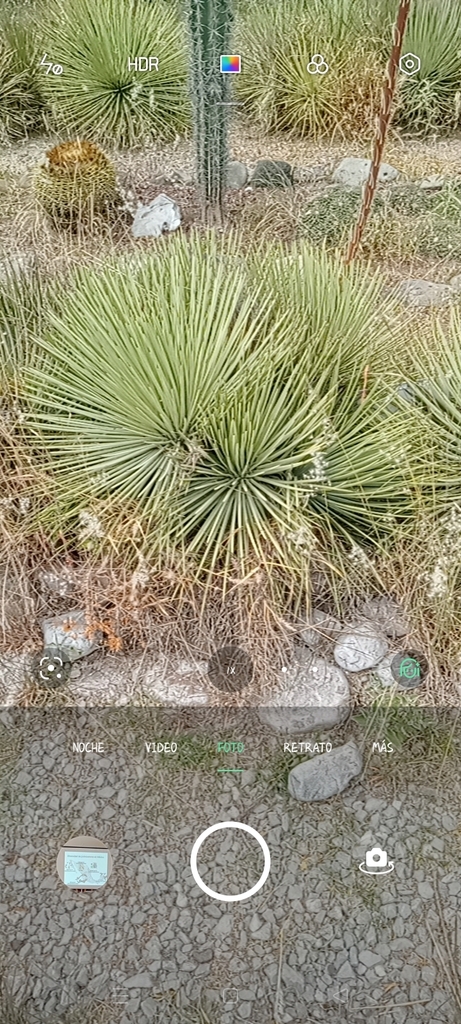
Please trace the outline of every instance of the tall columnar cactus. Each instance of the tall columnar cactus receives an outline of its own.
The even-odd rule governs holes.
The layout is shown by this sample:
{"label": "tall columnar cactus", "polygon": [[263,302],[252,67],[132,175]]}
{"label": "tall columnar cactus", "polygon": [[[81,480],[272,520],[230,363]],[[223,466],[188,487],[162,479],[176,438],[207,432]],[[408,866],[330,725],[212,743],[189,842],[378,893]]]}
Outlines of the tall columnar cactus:
{"label": "tall columnar cactus", "polygon": [[220,71],[220,56],[230,52],[233,17],[232,0],[187,0],[191,46],[190,63],[190,78],[191,92],[194,109],[194,122],[196,146],[197,176],[207,221],[211,224],[219,224],[221,220],[228,159],[227,144],[228,117],[230,97],[229,77]]}

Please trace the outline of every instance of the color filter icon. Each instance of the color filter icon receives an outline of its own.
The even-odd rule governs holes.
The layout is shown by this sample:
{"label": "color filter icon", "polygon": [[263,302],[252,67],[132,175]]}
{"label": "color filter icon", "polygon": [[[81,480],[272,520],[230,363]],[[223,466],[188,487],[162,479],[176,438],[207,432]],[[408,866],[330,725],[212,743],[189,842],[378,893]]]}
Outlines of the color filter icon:
{"label": "color filter icon", "polygon": [[220,69],[221,73],[230,74],[240,73],[241,69],[241,59],[240,55],[220,55]]}

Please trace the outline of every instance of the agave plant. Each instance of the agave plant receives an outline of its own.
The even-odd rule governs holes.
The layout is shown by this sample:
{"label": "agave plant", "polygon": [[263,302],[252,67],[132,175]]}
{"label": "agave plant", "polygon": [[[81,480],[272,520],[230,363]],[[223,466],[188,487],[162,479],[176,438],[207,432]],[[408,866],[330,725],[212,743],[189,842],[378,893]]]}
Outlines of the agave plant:
{"label": "agave plant", "polygon": [[0,10],[0,17],[2,21],[0,32],[0,138],[4,140],[28,135],[43,126],[43,101],[40,91],[36,66],[37,62],[36,48],[32,40],[32,34],[20,20],[12,18],[7,12]]}
{"label": "agave plant", "polygon": [[[337,285],[320,311],[312,300],[310,328],[301,340],[295,305],[305,286],[306,263],[287,257],[286,269],[272,253],[260,260],[260,279],[240,261],[234,240],[223,242],[179,239],[135,268],[129,262],[114,263],[101,273],[83,271],[63,313],[53,313],[51,329],[39,339],[46,363],[30,372],[28,426],[41,438],[66,500],[69,517],[85,507],[91,494],[109,508],[113,499],[128,510],[135,507],[146,552],[159,558],[179,550],[209,573],[238,561],[270,559],[296,570],[318,538],[376,536],[388,529],[406,501],[407,422],[404,416],[383,417],[376,392],[360,400],[366,341],[376,327],[376,312],[366,326],[365,309],[373,288],[368,281],[356,312],[355,335],[361,353],[352,357],[354,304],[350,302],[352,278],[337,269]],[[325,280],[325,263],[310,256],[310,273],[318,279],[311,292],[318,295]],[[285,280],[295,273],[300,286],[285,294]],[[345,283],[344,310],[338,310],[342,279]],[[269,267],[279,290],[268,291]],[[311,344],[310,357],[303,358],[301,350]]]}
{"label": "agave plant", "polygon": [[[239,95],[267,130],[290,130],[299,135],[315,137],[327,134],[356,135],[372,125],[379,99],[379,90],[382,76],[377,49],[363,16],[363,5],[355,0],[337,0],[332,4],[306,4],[301,0],[292,0],[275,8],[267,1],[249,10],[240,20],[240,44],[248,54],[238,84]],[[330,69],[324,74],[310,74],[308,67],[314,54],[321,54]]]}
{"label": "agave plant", "polygon": [[[54,317],[52,333],[40,342],[45,356],[61,367],[62,375],[57,385],[55,409],[46,399],[39,419],[64,472],[79,471],[72,451],[60,430],[64,409],[73,410],[69,426],[74,439],[85,436],[85,463],[90,472],[106,474],[122,496],[148,499],[171,480],[183,458],[188,458],[203,423],[223,387],[230,386],[246,359],[251,365],[253,343],[268,316],[256,306],[259,293],[245,294],[245,277],[238,261],[231,267],[224,251],[222,260],[211,242],[205,254],[198,239],[191,243],[175,239],[167,253],[160,253],[134,268],[131,263],[113,264],[101,275],[90,273],[81,275],[65,316]],[[107,424],[105,441],[100,434],[101,420]],[[49,370],[40,371],[42,381]]]}
{"label": "agave plant", "polygon": [[9,382],[20,378],[26,366],[30,364],[33,358],[34,347],[34,338],[41,329],[46,307],[59,290],[59,285],[46,283],[34,272],[17,274],[10,270],[0,285],[0,390],[6,390]]}
{"label": "agave plant", "polygon": [[279,312],[289,309],[292,332],[291,355],[294,365],[307,373],[311,382],[329,391],[334,380],[361,390],[360,376],[379,349],[388,349],[395,336],[394,302],[383,298],[380,277],[359,266],[345,267],[340,257],[316,250],[305,244],[294,246],[288,257],[280,248],[274,247],[265,266],[265,289]]}
{"label": "agave plant", "polygon": [[426,135],[437,129],[454,129],[461,123],[461,25],[457,0],[422,0],[413,6],[403,44],[403,52],[410,52],[418,56],[421,62],[420,71],[408,77],[402,74],[395,120],[402,128]]}
{"label": "agave plant", "polygon": [[461,503],[461,314],[458,308],[452,312],[449,332],[444,331],[440,323],[435,326],[434,345],[418,349],[413,355],[414,378],[406,387],[404,395],[413,416],[422,428],[428,448],[432,448],[432,477],[430,481],[441,503]]}
{"label": "agave plant", "polygon": [[[70,134],[108,143],[113,142],[126,146],[140,145],[155,137],[170,138],[184,131],[189,122],[187,91],[187,68],[184,32],[175,10],[160,0],[153,5],[142,0],[103,0],[96,5],[90,0],[78,0],[71,8],[61,0],[57,0],[50,16],[52,27],[47,45],[49,55],[64,68],[61,76],[45,75],[43,81],[57,123]],[[158,64],[149,64],[149,57],[158,58]],[[147,62],[138,63],[140,57],[147,58]]]}

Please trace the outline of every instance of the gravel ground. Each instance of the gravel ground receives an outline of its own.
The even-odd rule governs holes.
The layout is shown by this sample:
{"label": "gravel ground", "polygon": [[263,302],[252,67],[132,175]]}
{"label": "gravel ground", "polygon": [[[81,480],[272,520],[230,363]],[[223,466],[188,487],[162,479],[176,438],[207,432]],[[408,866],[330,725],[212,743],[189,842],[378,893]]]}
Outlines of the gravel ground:
{"label": "gravel ground", "polygon": [[[329,803],[302,805],[268,782],[271,759],[281,748],[282,740],[261,734],[245,755],[242,774],[219,774],[195,746],[180,768],[172,755],[146,755],[144,741],[153,741],[152,720],[133,710],[114,732],[106,716],[79,711],[46,714],[2,712],[12,751],[20,741],[22,751],[4,772],[0,788],[0,902],[6,975],[18,998],[26,998],[29,1009],[46,1017],[83,1004],[105,1005],[111,1024],[182,1023],[236,1024],[240,1020],[263,1024],[315,1021],[397,1024],[458,1021],[455,993],[459,989],[455,923],[461,910],[461,885],[458,856],[461,806],[458,790],[447,781],[442,791],[415,784],[373,787],[366,777]],[[227,820],[246,822],[262,833],[271,851],[271,871],[265,886],[249,900],[231,903],[211,899],[195,884],[189,864],[193,842],[208,825]],[[205,883],[226,893],[238,893],[257,882],[263,859],[256,841],[239,831],[226,829],[204,842],[197,866]],[[59,845],[78,834],[95,835],[111,847],[115,867],[105,889],[81,896],[62,886],[54,868]],[[358,867],[370,847],[386,848],[396,870],[380,878],[366,877]],[[73,740],[103,741],[102,754],[72,754]]]}

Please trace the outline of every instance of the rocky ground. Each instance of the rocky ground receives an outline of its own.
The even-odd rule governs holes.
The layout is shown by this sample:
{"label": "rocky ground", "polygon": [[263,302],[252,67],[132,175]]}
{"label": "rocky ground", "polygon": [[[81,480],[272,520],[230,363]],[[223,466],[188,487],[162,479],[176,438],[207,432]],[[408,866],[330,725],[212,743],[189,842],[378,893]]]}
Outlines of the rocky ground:
{"label": "rocky ground", "polygon": [[[406,1024],[459,1021],[459,952],[456,924],[461,908],[461,881],[459,875],[460,794],[447,763],[436,772],[408,763],[406,772],[394,774],[390,754],[382,755],[381,780],[367,768],[334,800],[306,803],[289,795],[281,750],[285,739],[247,717],[224,719],[172,718],[170,733],[178,743],[178,755],[147,755],[144,743],[169,734],[164,724],[140,711],[101,712],[2,712],[2,749],[11,752],[3,764],[0,811],[0,907],[6,976],[17,1000],[26,999],[28,1009],[59,1021],[67,1008],[87,1006],[85,1021],[93,1021],[101,1010],[112,1024],[183,1024],[236,1024],[240,1020],[263,1024],[316,1021]],[[190,867],[191,844],[208,825],[227,820],[247,822],[265,838],[271,852],[271,874],[262,889],[247,901],[228,903],[210,898],[195,884]],[[262,855],[255,839],[230,828],[205,841],[197,864],[204,882],[220,893],[239,893],[256,883],[262,871]],[[106,887],[96,892],[77,894],[63,887],[56,873],[56,855],[61,844],[79,834],[94,835],[111,847],[114,868]],[[358,870],[368,849],[381,845],[396,867],[383,877],[370,877]],[[245,740],[245,754],[215,757],[217,738]],[[365,729],[352,740],[329,732],[334,751],[345,738],[361,747],[366,764],[373,733]],[[73,740],[103,741],[103,753],[73,754]],[[219,773],[218,767],[239,765],[241,773]]]}
{"label": "rocky ground", "polygon": [[[265,706],[266,723],[278,722],[283,708],[285,720],[291,721],[288,708],[296,718],[296,709],[329,709],[318,724],[330,727],[340,723],[351,706],[389,700],[398,692],[405,701],[429,705],[436,703],[458,706],[460,681],[455,671],[452,680],[445,680],[443,699],[438,678],[416,646],[410,623],[402,607],[386,594],[356,602],[355,610],[341,620],[315,606],[307,619],[297,618],[286,624],[286,641],[280,652],[279,663],[265,666],[251,660],[251,637],[239,647],[239,639],[233,641],[236,651],[249,661],[249,673],[238,666],[232,679],[235,692],[226,692],[219,688],[211,670],[215,658],[221,659],[221,651],[233,651],[233,645],[214,648],[211,637],[206,650],[184,651],[182,657],[156,652],[147,648],[125,653],[110,650],[102,633],[92,632],[82,608],[72,607],[41,619],[42,646],[36,641],[29,652],[0,654],[0,703],[6,707],[44,704],[90,707],[135,705],[191,707],[211,705]],[[421,667],[421,674],[414,679],[395,672],[396,662],[408,655]],[[66,666],[62,683],[54,688],[52,675],[54,656],[65,658]],[[311,721],[303,721],[303,727],[311,727]],[[63,605],[73,603],[64,597]],[[51,675],[46,669],[51,660]]]}
{"label": "rocky ground", "polygon": [[[0,232],[3,272],[7,264],[21,270],[37,266],[47,272],[68,269],[76,263],[100,261],[114,251],[126,251],[146,244],[142,236],[156,237],[159,230],[188,230],[201,223],[200,204],[195,185],[194,152],[191,141],[177,139],[173,144],[154,144],[147,148],[112,152],[122,193],[119,219],[111,230],[74,238],[51,228],[32,197],[34,171],[48,150],[60,140],[54,137],[29,139],[5,148],[0,157],[0,193],[2,197]],[[304,234],[301,226],[315,200],[341,188],[348,190],[361,187],[369,146],[352,141],[318,142],[279,136],[263,136],[245,121],[235,123],[230,136],[231,166],[225,223],[241,231],[244,237],[273,237],[289,241]],[[459,178],[461,143],[459,138],[421,140],[400,138],[396,133],[389,140],[385,157],[393,173],[381,179],[384,188],[408,181],[431,191]],[[446,304],[458,296],[459,280],[452,294],[449,283],[459,275],[459,260],[434,254],[434,258],[412,258],[402,253],[398,238],[393,240],[394,252],[382,252],[379,260],[386,279],[401,283],[402,304],[416,307]],[[276,160],[291,168],[290,174],[264,176],[260,174],[261,162]],[[150,204],[159,202],[163,209],[149,211]],[[276,189],[264,187],[272,182]],[[165,205],[162,194],[171,202]]]}

